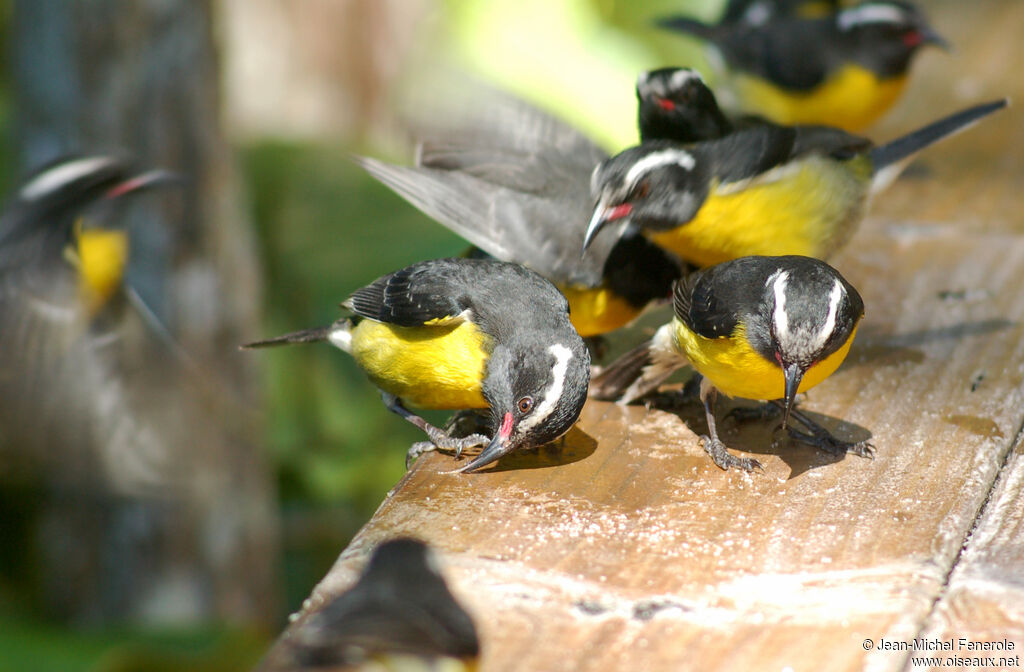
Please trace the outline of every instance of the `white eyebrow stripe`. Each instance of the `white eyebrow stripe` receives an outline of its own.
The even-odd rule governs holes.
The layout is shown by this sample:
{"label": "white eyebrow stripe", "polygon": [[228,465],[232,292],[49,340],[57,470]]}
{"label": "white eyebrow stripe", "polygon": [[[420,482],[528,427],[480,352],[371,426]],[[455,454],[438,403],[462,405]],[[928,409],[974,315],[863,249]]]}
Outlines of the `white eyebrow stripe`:
{"label": "white eyebrow stripe", "polygon": [[625,177],[625,184],[632,185],[642,176],[656,167],[673,164],[677,165],[688,171],[693,169],[696,164],[696,160],[693,155],[682,149],[671,148],[650,153],[638,161],[630,168]]}
{"label": "white eyebrow stripe", "polygon": [[19,193],[20,198],[27,200],[33,200],[41,198],[86,175],[114,163],[114,159],[107,157],[91,157],[72,161],[58,165],[41,173],[24,185]]}
{"label": "white eyebrow stripe", "polygon": [[839,304],[844,294],[844,289],[840,281],[836,279],[830,294],[829,303],[829,311],[824,324],[814,339],[813,345],[815,349],[820,349],[825,343],[831,335],[835,327]]}
{"label": "white eyebrow stripe", "polygon": [[681,68],[672,74],[669,83],[670,87],[673,91],[682,89],[688,82],[695,79],[703,84],[703,79],[697,71],[686,68]]}
{"label": "white eyebrow stripe", "polygon": [[775,305],[773,313],[773,322],[775,326],[776,338],[779,342],[784,342],[788,340],[790,335],[789,329],[788,316],[786,312],[786,300],[785,293],[788,283],[789,275],[789,271],[778,271],[769,278],[768,283],[772,286],[775,299]]}
{"label": "white eyebrow stripe", "polygon": [[566,346],[557,343],[550,346],[548,350],[555,358],[555,364],[552,369],[552,382],[545,392],[541,403],[537,405],[533,412],[520,423],[519,430],[525,432],[545,421],[555,408],[561,397],[565,384],[569,362],[573,357],[572,351]]}
{"label": "white eyebrow stripe", "polygon": [[845,32],[857,26],[874,23],[882,23],[903,24],[907,22],[907,17],[904,11],[897,7],[881,4],[866,4],[860,6],[841,11],[837,16],[837,25],[840,30]]}

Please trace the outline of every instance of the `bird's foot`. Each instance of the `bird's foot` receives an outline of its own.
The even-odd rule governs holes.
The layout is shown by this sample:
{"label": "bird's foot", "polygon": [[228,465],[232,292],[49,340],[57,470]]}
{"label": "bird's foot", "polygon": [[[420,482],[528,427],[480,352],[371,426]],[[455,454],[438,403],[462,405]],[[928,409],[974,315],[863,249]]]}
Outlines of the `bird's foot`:
{"label": "bird's foot", "polygon": [[432,427],[433,431],[426,430],[431,441],[423,441],[414,443],[407,452],[406,461],[407,470],[413,462],[425,453],[435,451],[453,452],[456,459],[460,458],[464,449],[472,447],[485,446],[492,441],[489,437],[476,433],[463,437],[456,438],[450,436],[442,430]]}
{"label": "bird's foot", "polygon": [[758,460],[751,458],[740,458],[728,452],[726,446],[718,439],[703,435],[700,438],[705,450],[719,468],[727,470],[731,467],[737,467],[749,472],[756,470],[764,471],[763,467]]}

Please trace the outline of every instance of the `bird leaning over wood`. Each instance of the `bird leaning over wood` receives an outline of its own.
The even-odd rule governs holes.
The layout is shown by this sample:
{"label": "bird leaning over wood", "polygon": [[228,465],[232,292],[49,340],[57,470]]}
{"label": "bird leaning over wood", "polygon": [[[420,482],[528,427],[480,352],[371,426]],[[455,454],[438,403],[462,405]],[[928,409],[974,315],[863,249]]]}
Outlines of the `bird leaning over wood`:
{"label": "bird leaning over wood", "polygon": [[[834,269],[820,260],[797,256],[765,257],[752,255],[697,271],[676,284],[674,291],[674,319],[659,329],[652,341],[619,360],[618,374],[625,380],[635,380],[643,367],[655,367],[663,378],[688,362],[702,375],[700,394],[706,413],[710,436],[702,437],[705,449],[721,469],[737,466],[749,471],[762,466],[754,459],[738,458],[728,452],[717,435],[713,404],[718,390],[728,396],[771,401],[784,410],[782,425],[793,438],[833,454],[852,453],[869,458],[874,452],[868,442],[850,443],[838,439],[793,406],[795,396],[822,382],[837,369],[848,353],[865,308],[859,293]],[[800,432],[788,424],[792,416],[808,431]]]}
{"label": "bird leaning over wood", "polygon": [[915,153],[939,140],[964,129],[1007,104],[1004,99],[964,109],[876,148],[867,141],[838,129],[757,125],[708,141],[688,145],[654,140],[628,149],[598,165],[592,176],[592,191],[597,203],[583,243],[586,248],[609,223],[627,220],[659,246],[696,266],[707,266],[743,256],[796,254],[826,259],[849,240],[864,215],[870,196],[890,184]]}
{"label": "bird leaning over wood", "polygon": [[347,669],[422,671],[474,669],[481,648],[472,618],[455,599],[440,572],[436,554],[421,542],[406,537],[382,542],[374,551],[364,571],[352,588],[334,598],[305,621],[288,642],[292,658],[304,669],[343,666]]}
{"label": "bird leaning over wood", "polygon": [[[427,433],[429,441],[413,444],[408,459],[435,448],[455,451],[457,458],[466,447],[483,446],[481,454],[456,471],[474,471],[513,451],[543,445],[561,436],[575,423],[585,402],[590,370],[590,354],[570,322],[566,298],[549,282],[520,265],[496,261],[454,258],[420,262],[380,278],[353,293],[342,305],[353,314],[327,327],[306,330],[242,346],[246,349],[293,343],[328,341],[350,354],[381,392],[387,407]],[[478,434],[456,439],[407,410],[405,404],[426,409],[489,409],[491,437]]]}
{"label": "bird leaning over wood", "polygon": [[609,155],[576,129],[522,101],[493,92],[483,92],[473,104],[480,116],[458,124],[455,132],[433,131],[433,138],[421,142],[415,167],[396,166],[365,157],[356,160],[372,175],[422,211],[496,259],[527,265],[556,285],[569,299],[572,322],[583,337],[598,336],[630,323],[651,301],[668,300],[672,282],[682,274],[678,260],[633,231],[595,244],[592,255],[579,255],[594,204],[590,194],[590,174]]}
{"label": "bird leaning over wood", "polygon": [[809,17],[785,13],[768,15],[759,22],[737,21],[708,25],[687,17],[669,17],[658,20],[659,26],[696,36],[710,44],[710,60],[721,72],[721,83],[735,98],[728,107],[747,113],[762,115],[781,124],[826,124],[857,132],[868,126],[893,105],[905,89],[911,60],[923,45],[949,46],[929,25],[923,13],[911,3],[889,0],[873,0],[818,16]]}

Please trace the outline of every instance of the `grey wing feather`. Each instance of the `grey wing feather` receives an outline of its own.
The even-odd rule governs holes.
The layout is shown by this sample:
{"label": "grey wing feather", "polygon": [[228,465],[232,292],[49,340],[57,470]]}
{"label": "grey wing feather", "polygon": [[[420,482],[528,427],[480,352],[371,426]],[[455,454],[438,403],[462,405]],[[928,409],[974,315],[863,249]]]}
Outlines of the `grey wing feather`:
{"label": "grey wing feather", "polygon": [[434,137],[421,145],[418,167],[401,167],[366,158],[357,158],[361,166],[416,207],[496,258],[526,265],[557,283],[593,285],[600,283],[604,264],[616,239],[610,236],[581,256],[583,238],[593,207],[589,181],[594,167],[608,155],[572,127],[518,100],[494,107],[484,118],[449,132],[434,131]]}

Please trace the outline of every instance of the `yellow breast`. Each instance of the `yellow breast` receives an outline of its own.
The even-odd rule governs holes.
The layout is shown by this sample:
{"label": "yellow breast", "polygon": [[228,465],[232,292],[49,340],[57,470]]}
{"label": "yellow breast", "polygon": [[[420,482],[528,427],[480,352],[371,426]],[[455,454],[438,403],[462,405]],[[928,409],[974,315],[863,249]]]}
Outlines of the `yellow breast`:
{"label": "yellow breast", "polygon": [[570,320],[580,335],[584,338],[603,334],[624,326],[636,318],[640,310],[606,288],[559,287],[568,300],[570,307]]}
{"label": "yellow breast", "polygon": [[[728,396],[759,400],[772,400],[784,397],[784,379],[782,370],[775,361],[768,360],[751,348],[745,336],[744,326],[740,325],[731,337],[725,338],[708,339],[693,332],[678,320],[674,320],[676,347],[687,356],[695,369],[709,380],[719,390]],[[846,357],[856,332],[856,327],[847,342],[834,353],[811,367],[804,376],[798,389],[800,393],[808,390],[824,380],[834,372]]]}
{"label": "yellow breast", "polygon": [[91,315],[104,306],[121,284],[128,255],[128,239],[126,233],[119,231],[90,228],[78,231],[76,256],[79,269],[79,282],[82,296]]}
{"label": "yellow breast", "polygon": [[469,321],[447,326],[402,327],[364,319],[352,329],[351,354],[375,385],[415,407],[446,410],[484,408],[489,406],[481,393],[486,361],[491,348],[490,338]]}
{"label": "yellow breast", "polygon": [[694,219],[680,227],[664,232],[647,234],[656,244],[699,266],[707,266],[749,255],[798,255],[826,258],[848,241],[863,215],[870,183],[871,168],[866,157],[860,156],[848,161],[838,161],[827,157],[810,156],[772,170],[745,184],[738,183],[715,186]]}
{"label": "yellow breast", "polygon": [[859,131],[870,125],[897,101],[908,81],[905,75],[884,79],[867,69],[851,64],[840,68],[817,88],[807,92],[786,91],[760,78],[739,72],[730,78],[730,84],[745,111],[763,116],[781,124],[825,124],[853,132]]}

